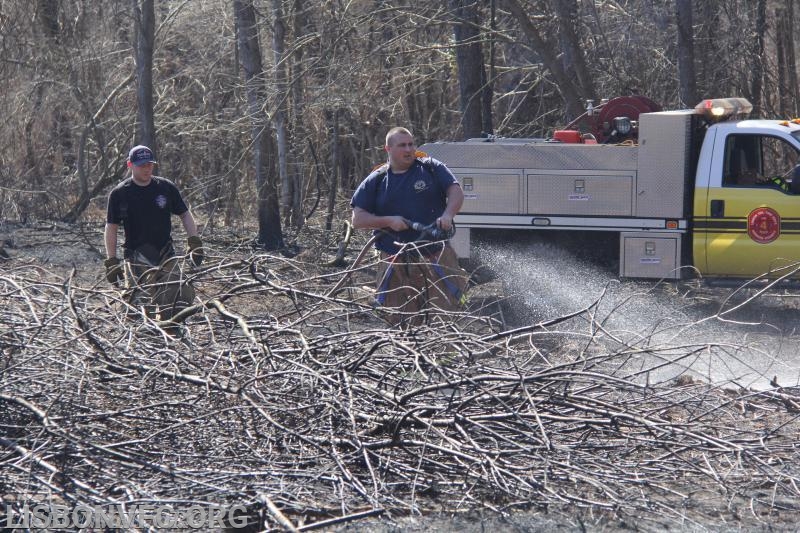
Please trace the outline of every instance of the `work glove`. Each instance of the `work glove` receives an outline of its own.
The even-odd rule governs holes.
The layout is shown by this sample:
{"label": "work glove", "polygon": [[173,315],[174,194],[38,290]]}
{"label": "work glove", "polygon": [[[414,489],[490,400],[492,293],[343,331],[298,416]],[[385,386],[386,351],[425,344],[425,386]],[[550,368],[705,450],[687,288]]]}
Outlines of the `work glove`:
{"label": "work glove", "polygon": [[119,259],[114,257],[105,260],[104,262],[106,279],[112,284],[116,285],[124,280],[124,273],[123,268]]}
{"label": "work glove", "polygon": [[198,267],[202,262],[204,258],[204,251],[202,242],[199,236],[190,236],[187,241],[189,250],[189,254],[192,261]]}

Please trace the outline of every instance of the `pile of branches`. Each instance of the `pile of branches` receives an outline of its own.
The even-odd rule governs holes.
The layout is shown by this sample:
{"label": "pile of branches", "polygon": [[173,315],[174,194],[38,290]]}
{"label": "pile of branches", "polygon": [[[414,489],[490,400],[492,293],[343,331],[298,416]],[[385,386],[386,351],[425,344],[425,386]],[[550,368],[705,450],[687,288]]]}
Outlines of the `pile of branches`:
{"label": "pile of branches", "polygon": [[[343,272],[314,270],[301,262],[261,253],[241,260],[218,261],[192,273],[199,299],[177,334],[128,305],[121,291],[28,265],[10,264],[0,275],[0,493],[11,507],[27,499],[98,505],[126,503],[246,505],[259,527],[305,530],[379,514],[389,518],[433,512],[590,510],[593,515],[698,524],[708,519],[699,501],[712,501],[718,519],[766,520],[797,510],[800,499],[795,396],[788,389],[727,391],[692,380],[657,384],[611,369],[640,348],[605,342],[591,306],[570,316],[503,332],[479,307],[456,317],[434,317],[428,325],[407,330],[388,328],[369,304],[369,294],[354,281],[344,293],[328,294]],[[565,320],[585,323],[585,334],[558,331]],[[698,347],[667,348],[689,352]]]}

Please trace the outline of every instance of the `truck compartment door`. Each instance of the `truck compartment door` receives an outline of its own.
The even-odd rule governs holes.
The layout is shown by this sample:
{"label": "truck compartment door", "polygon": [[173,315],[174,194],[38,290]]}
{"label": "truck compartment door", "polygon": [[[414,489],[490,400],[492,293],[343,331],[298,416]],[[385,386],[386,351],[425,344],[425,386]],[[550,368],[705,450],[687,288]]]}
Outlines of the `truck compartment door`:
{"label": "truck compartment door", "polygon": [[461,210],[461,214],[521,214],[524,208],[522,202],[524,196],[521,173],[508,170],[501,172],[493,172],[479,171],[475,169],[451,168],[461,184],[465,199]]}
{"label": "truck compartment door", "polygon": [[634,178],[632,174],[624,174],[612,172],[593,172],[557,171],[553,170],[546,173],[527,173],[527,214],[611,216],[631,216],[633,211],[633,188]]}
{"label": "truck compartment door", "polygon": [[679,279],[681,274],[677,269],[680,264],[681,234],[680,233],[630,232],[622,232],[620,238],[620,277]]}

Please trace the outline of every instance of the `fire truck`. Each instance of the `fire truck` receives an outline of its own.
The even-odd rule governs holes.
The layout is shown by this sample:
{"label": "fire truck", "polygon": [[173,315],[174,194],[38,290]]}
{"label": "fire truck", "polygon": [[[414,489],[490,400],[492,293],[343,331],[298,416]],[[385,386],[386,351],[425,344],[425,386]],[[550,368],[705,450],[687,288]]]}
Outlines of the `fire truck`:
{"label": "fire truck", "polygon": [[697,276],[714,279],[787,278],[800,254],[800,120],[747,119],[753,108],[745,98],[706,99],[693,109],[662,111],[652,100],[639,96],[613,98],[596,106],[588,105],[584,115],[548,139],[481,138],[458,142],[436,142],[423,145],[420,150],[448,165],[462,185],[466,200],[455,221],[459,229],[451,242],[461,258],[470,258],[472,238],[485,229],[520,230],[542,232],[611,232],[615,255],[618,235],[619,275],[625,278],[679,279]]}

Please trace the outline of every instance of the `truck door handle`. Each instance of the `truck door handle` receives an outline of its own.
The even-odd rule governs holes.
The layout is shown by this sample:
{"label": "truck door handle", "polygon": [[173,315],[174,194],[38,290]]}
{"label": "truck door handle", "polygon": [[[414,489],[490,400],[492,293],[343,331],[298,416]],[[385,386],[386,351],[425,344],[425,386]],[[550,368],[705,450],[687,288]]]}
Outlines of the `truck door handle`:
{"label": "truck door handle", "polygon": [[710,205],[710,216],[713,218],[720,218],[724,217],[724,200],[711,200]]}

